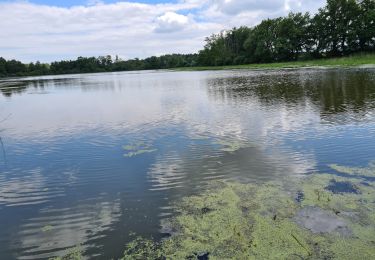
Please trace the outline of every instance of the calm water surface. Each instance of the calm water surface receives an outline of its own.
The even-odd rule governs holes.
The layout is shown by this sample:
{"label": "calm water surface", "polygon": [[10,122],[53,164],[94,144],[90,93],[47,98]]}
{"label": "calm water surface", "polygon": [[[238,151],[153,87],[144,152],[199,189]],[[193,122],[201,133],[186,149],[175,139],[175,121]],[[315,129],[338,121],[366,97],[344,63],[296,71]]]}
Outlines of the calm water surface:
{"label": "calm water surface", "polygon": [[[174,72],[161,71],[76,75],[15,79],[12,88],[1,87],[0,108],[0,259],[38,259],[61,255],[68,249],[80,244],[87,257],[100,259],[119,258],[132,233],[159,239],[165,235],[161,227],[162,220],[174,214],[170,204],[185,196],[201,192],[211,180],[235,180],[243,182],[260,182],[289,175],[315,174],[319,172],[336,173],[326,166],[333,163],[349,166],[365,166],[375,158],[375,69],[301,69],[297,70],[263,71]],[[131,156],[128,151],[131,146],[148,151]],[[234,152],[230,152],[230,147],[242,147]]]}

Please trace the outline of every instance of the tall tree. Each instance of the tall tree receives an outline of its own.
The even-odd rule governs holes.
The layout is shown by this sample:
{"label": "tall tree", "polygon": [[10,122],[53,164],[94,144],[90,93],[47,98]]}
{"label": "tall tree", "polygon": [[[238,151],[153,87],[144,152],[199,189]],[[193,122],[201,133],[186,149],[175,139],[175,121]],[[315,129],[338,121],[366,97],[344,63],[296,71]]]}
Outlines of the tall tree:
{"label": "tall tree", "polygon": [[250,55],[251,53],[250,62],[270,62],[275,60],[275,44],[277,40],[277,33],[278,25],[281,21],[281,17],[276,19],[269,19],[262,21],[259,25],[255,26],[250,35],[244,44],[245,48]]}
{"label": "tall tree", "polygon": [[343,54],[348,51],[348,40],[351,36],[355,34],[356,26],[355,18],[357,20],[357,4],[355,0],[327,0],[327,5],[318,11],[316,22],[318,22],[317,26],[324,28],[318,28],[319,31],[323,31],[320,37],[325,37],[325,48],[326,52],[332,56],[338,56]]}
{"label": "tall tree", "polygon": [[6,66],[6,60],[4,58],[0,57],[0,76],[5,76],[7,75]]}
{"label": "tall tree", "polygon": [[306,50],[306,45],[308,41],[308,30],[310,23],[310,17],[308,13],[304,14],[300,13],[295,13],[297,14],[290,13],[287,17],[280,19],[279,23],[278,23],[276,32],[277,36],[275,43],[275,60],[297,60],[302,52]]}
{"label": "tall tree", "polygon": [[361,0],[359,2],[358,29],[358,38],[360,50],[364,51],[368,51],[375,50],[375,0]]}

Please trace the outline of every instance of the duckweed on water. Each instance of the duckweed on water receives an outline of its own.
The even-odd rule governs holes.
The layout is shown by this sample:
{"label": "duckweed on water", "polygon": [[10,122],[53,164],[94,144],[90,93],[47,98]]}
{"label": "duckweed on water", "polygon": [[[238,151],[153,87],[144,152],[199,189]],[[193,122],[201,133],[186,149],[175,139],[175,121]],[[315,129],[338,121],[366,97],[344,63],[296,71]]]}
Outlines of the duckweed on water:
{"label": "duckweed on water", "polygon": [[123,155],[126,157],[131,157],[147,153],[151,153],[157,151],[157,149],[152,148],[152,145],[144,143],[145,142],[138,142],[131,145],[127,145],[123,146],[124,150],[128,151],[127,152],[127,153]]}
{"label": "duckweed on water", "polygon": [[50,260],[81,260],[85,258],[82,256],[82,252],[79,246],[77,246],[68,250],[68,251],[64,256],[60,257],[50,258]]}
{"label": "duckweed on water", "polygon": [[45,225],[47,226],[43,226],[41,230],[43,231],[41,232],[47,232],[52,230],[53,228],[53,226],[51,225]]}
{"label": "duckweed on water", "polygon": [[221,146],[220,150],[226,152],[232,153],[242,148],[252,147],[251,146],[251,145],[247,143],[242,140],[230,140],[224,139],[216,142],[214,143]]}
{"label": "duckweed on water", "polygon": [[[123,259],[371,259],[375,254],[375,188],[371,182],[365,185],[361,178],[347,178],[326,174],[316,174],[300,180],[292,180],[296,186],[296,192],[285,189],[281,183],[270,182],[262,185],[233,183],[227,182],[212,182],[207,191],[200,195],[188,197],[175,206],[177,215],[168,222],[173,232],[171,237],[158,243],[146,239],[138,238],[127,245]],[[346,191],[335,193],[326,188],[333,182],[350,182],[359,192]],[[296,200],[297,191],[301,194],[300,199]]]}
{"label": "duckweed on water", "polygon": [[338,172],[350,175],[354,175],[368,177],[375,177],[375,161],[372,161],[369,165],[369,166],[365,168],[355,167],[350,167],[342,166],[335,164],[328,165],[331,167],[331,168]]}

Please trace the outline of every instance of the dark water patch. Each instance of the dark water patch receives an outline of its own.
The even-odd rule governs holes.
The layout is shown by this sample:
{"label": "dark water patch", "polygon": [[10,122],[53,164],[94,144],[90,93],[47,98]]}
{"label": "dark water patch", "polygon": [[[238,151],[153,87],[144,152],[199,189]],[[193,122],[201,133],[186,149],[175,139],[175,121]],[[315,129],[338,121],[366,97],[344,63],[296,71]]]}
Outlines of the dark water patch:
{"label": "dark water patch", "polygon": [[202,253],[196,254],[196,259],[199,260],[208,260],[209,258],[209,252],[206,252]]}
{"label": "dark water patch", "polygon": [[330,233],[337,232],[344,236],[348,236],[352,233],[347,225],[344,220],[338,217],[333,213],[322,209],[318,207],[307,206],[303,208],[298,212],[294,218],[295,222],[299,225],[309,230],[314,233]]}
{"label": "dark water patch", "polygon": [[305,197],[303,191],[297,191],[295,199],[297,203],[298,202],[299,203],[303,201]]}
{"label": "dark water patch", "polygon": [[335,180],[331,180],[329,184],[325,189],[330,191],[336,194],[343,193],[350,193],[359,194],[360,192],[356,186],[352,183],[348,181],[344,181],[340,182]]}

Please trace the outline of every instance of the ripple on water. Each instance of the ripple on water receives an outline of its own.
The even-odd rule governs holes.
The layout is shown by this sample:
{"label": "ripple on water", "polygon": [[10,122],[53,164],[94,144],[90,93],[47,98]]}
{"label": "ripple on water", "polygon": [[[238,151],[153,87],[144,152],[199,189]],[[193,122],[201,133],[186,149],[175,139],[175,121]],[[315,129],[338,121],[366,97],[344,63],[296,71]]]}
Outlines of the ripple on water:
{"label": "ripple on water", "polygon": [[[41,210],[38,216],[30,219],[24,224],[20,226],[19,234],[20,239],[19,243],[18,256],[19,259],[25,259],[46,258],[58,255],[63,255],[67,249],[80,245],[81,250],[86,250],[95,243],[98,239],[103,238],[105,232],[111,230],[114,223],[116,223],[121,215],[120,206],[120,202],[118,199],[113,201],[100,201],[101,197],[96,199],[77,202],[77,205],[67,208],[45,208]],[[85,244],[80,244],[85,240]]]}
{"label": "ripple on water", "polygon": [[[22,173],[15,176],[11,173],[5,172],[3,176],[3,181],[0,182],[0,205],[3,205],[11,207],[14,206],[19,206],[32,205],[44,203],[49,201],[53,198],[65,195],[62,187],[58,186],[50,186],[46,177],[43,173],[41,168],[35,168],[37,169],[30,170],[26,172],[24,170]],[[11,175],[8,177],[4,176]]]}

